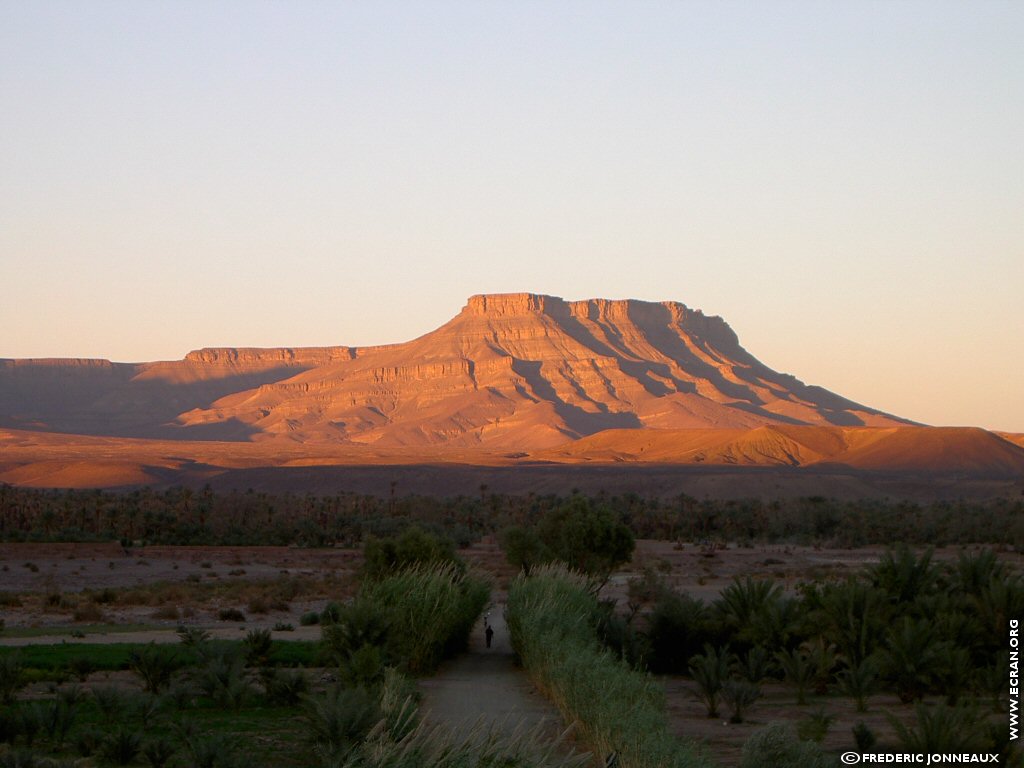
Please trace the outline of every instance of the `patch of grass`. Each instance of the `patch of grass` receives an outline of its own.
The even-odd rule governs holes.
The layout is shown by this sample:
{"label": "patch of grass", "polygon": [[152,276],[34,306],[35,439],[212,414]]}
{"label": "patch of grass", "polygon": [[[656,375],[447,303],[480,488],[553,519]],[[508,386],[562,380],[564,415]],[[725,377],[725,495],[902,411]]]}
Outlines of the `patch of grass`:
{"label": "patch of grass", "polygon": [[[63,644],[31,645],[18,648],[0,646],[0,657],[19,653],[22,665],[26,671],[37,670],[48,673],[63,673],[76,658],[87,657],[97,672],[129,669],[130,655],[145,648],[145,644],[129,643],[95,644],[85,643]],[[320,663],[320,650],[318,641],[307,641],[275,640],[268,658],[269,665],[285,667],[308,667]],[[211,647],[236,647],[241,645],[241,641],[225,640],[210,641]],[[181,656],[185,664],[196,664],[199,656],[193,651],[183,650]]]}
{"label": "patch of grass", "polygon": [[120,624],[98,623],[96,624],[81,624],[73,627],[69,626],[34,627],[18,627],[8,628],[4,633],[6,637],[16,638],[30,638],[46,636],[75,636],[79,633],[88,634],[109,634],[126,633],[165,629],[162,625],[142,623],[136,624]]}

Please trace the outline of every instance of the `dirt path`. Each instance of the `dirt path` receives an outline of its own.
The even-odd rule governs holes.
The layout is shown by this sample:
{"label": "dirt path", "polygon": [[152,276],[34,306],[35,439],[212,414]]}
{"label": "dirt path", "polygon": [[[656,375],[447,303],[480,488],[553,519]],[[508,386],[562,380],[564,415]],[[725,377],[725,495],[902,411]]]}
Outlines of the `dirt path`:
{"label": "dirt path", "polygon": [[540,727],[552,738],[556,738],[563,729],[558,711],[533,686],[523,671],[514,666],[513,654],[503,614],[504,604],[498,604],[490,610],[489,621],[494,631],[491,649],[486,647],[483,619],[474,628],[467,653],[443,665],[435,677],[418,682],[424,696],[421,710],[429,720],[446,724],[461,733],[467,733],[477,724],[496,727],[505,734]]}

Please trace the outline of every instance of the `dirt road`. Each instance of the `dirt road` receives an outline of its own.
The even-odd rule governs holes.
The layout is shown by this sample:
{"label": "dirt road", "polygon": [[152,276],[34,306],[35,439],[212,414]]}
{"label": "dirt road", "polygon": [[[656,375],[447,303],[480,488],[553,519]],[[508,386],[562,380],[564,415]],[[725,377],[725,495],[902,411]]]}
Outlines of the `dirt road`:
{"label": "dirt road", "polygon": [[446,663],[434,677],[418,682],[425,696],[421,708],[429,720],[445,724],[462,733],[467,733],[476,726],[493,726],[505,734],[541,727],[545,735],[555,738],[564,730],[558,711],[535,689],[523,671],[513,664],[513,654],[503,615],[504,604],[499,604],[490,609],[488,620],[494,631],[491,648],[486,647],[483,619],[475,627],[468,652]]}

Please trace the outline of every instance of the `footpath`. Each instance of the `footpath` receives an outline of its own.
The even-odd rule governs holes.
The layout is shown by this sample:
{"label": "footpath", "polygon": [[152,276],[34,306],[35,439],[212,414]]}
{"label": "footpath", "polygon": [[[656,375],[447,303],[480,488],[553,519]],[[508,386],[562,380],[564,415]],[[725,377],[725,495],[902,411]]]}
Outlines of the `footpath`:
{"label": "footpath", "polygon": [[468,734],[474,727],[491,727],[507,735],[540,727],[544,735],[554,739],[564,730],[558,710],[536,690],[523,671],[514,665],[512,649],[503,615],[504,604],[499,604],[490,609],[488,621],[494,632],[491,647],[487,649],[483,619],[474,628],[467,653],[445,663],[434,677],[418,681],[424,697],[420,708],[430,722],[443,723],[457,732]]}

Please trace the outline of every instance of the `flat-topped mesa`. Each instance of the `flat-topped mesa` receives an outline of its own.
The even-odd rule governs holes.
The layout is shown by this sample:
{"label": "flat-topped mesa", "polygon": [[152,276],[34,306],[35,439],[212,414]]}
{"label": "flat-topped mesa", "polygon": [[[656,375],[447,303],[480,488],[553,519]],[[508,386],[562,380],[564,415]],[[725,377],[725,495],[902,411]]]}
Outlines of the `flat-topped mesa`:
{"label": "flat-topped mesa", "polygon": [[526,293],[510,293],[506,294],[480,294],[471,296],[463,310],[463,314],[500,316],[519,315],[533,313],[543,313],[550,302],[565,303],[562,299],[546,295]]}
{"label": "flat-topped mesa", "polygon": [[0,358],[0,368],[8,369],[49,368],[105,369],[110,369],[118,365],[126,365],[119,363],[114,363],[108,359],[98,358],[30,358],[14,359]]}
{"label": "flat-topped mesa", "polygon": [[183,360],[134,364],[82,361],[77,364],[0,361],[0,426],[127,436],[213,440],[281,439],[290,441],[371,443],[394,447],[451,442],[519,451],[545,448],[608,429],[750,428],[770,424],[894,426],[905,422],[772,371],[744,350],[726,321],[677,302],[595,298],[571,301],[541,293],[472,295],[459,315],[432,331],[408,342],[370,347],[210,347],[189,352]]}
{"label": "flat-topped mesa", "polygon": [[574,320],[615,325],[630,323],[649,331],[656,328],[677,327],[696,338],[707,341],[723,351],[736,352],[743,355],[743,362],[747,362],[747,358],[734,331],[721,317],[704,313],[675,301],[656,302],[633,299],[613,299],[595,298],[572,301],[549,295],[528,293],[511,293],[507,294],[478,294],[470,297],[461,314],[495,318],[522,317],[533,315],[545,315],[556,320]]}
{"label": "flat-topped mesa", "polygon": [[353,348],[340,346],[323,347],[269,348],[204,348],[188,352],[183,360],[190,363],[213,364],[259,364],[273,363],[289,365],[296,364],[324,365],[339,360],[347,360],[356,357]]}

